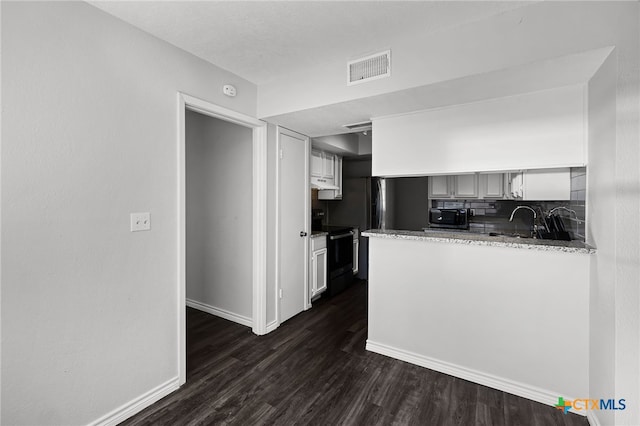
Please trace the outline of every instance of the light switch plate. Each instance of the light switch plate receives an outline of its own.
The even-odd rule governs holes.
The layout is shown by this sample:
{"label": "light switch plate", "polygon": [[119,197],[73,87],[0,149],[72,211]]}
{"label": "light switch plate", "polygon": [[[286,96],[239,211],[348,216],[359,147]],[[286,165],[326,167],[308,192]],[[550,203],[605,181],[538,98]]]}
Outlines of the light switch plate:
{"label": "light switch plate", "polygon": [[151,226],[150,219],[150,212],[141,212],[139,213],[131,213],[130,217],[131,223],[130,221],[131,227],[131,232],[139,231],[143,231],[150,230]]}

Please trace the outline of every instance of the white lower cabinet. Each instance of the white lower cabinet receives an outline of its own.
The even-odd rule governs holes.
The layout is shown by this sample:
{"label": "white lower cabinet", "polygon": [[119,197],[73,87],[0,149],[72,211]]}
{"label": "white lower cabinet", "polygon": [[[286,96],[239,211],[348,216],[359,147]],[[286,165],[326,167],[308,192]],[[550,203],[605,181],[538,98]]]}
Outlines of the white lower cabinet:
{"label": "white lower cabinet", "polygon": [[359,232],[357,228],[354,228],[353,243],[353,273],[354,275],[358,273],[359,269],[359,264],[358,266],[359,258]]}
{"label": "white lower cabinet", "polygon": [[327,262],[328,264],[326,235],[314,237],[310,238],[311,244],[311,254],[309,271],[311,276],[309,280],[310,284],[310,298],[313,298],[326,290],[327,286]]}

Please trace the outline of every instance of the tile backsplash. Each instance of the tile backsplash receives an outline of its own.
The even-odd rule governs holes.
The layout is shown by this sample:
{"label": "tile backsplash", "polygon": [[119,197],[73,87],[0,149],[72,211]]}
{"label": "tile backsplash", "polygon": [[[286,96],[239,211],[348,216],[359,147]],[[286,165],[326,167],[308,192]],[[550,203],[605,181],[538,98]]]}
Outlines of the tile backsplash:
{"label": "tile backsplash", "polygon": [[539,215],[541,211],[545,213],[556,207],[562,206],[575,211],[575,215],[565,210],[558,210],[557,214],[561,216],[567,229],[575,240],[585,241],[585,234],[586,168],[571,168],[571,201],[527,201],[505,200],[472,199],[462,200],[438,199],[431,200],[431,208],[464,208],[473,209],[475,214],[470,220],[470,231],[482,233],[496,232],[503,233],[528,233],[532,228],[532,214],[526,210],[519,210],[514,217],[513,223],[508,220],[514,208],[520,205],[526,205],[535,209]]}

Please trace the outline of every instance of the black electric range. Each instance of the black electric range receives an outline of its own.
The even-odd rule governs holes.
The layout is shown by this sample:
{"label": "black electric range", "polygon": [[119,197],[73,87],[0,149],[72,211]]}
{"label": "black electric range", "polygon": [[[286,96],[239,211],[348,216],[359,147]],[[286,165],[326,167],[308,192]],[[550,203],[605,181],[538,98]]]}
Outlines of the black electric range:
{"label": "black electric range", "polygon": [[327,266],[327,290],[322,294],[326,297],[331,297],[343,291],[349,285],[353,282],[353,238],[354,232],[353,227],[343,226],[336,226],[324,225],[320,230],[328,233],[327,238],[327,255],[328,259]]}
{"label": "black electric range", "polygon": [[330,235],[334,235],[341,234],[348,232],[353,231],[353,227],[336,225],[323,225],[320,229],[320,231],[325,232],[326,232]]}

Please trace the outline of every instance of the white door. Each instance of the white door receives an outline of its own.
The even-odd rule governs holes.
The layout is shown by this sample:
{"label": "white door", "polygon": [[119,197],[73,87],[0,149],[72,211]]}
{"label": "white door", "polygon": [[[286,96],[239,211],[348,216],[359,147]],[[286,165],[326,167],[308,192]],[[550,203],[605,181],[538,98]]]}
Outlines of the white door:
{"label": "white door", "polygon": [[280,322],[283,322],[304,310],[307,306],[308,294],[308,242],[310,206],[309,173],[309,139],[302,135],[280,128],[278,134],[280,154],[279,175],[279,244],[280,250],[279,257],[280,295],[279,314]]}

